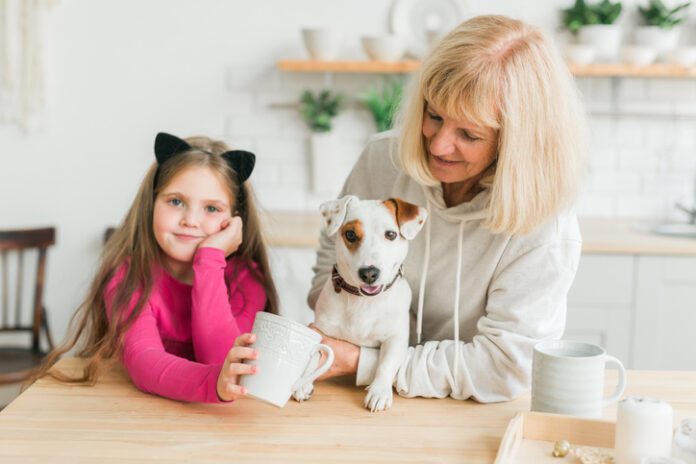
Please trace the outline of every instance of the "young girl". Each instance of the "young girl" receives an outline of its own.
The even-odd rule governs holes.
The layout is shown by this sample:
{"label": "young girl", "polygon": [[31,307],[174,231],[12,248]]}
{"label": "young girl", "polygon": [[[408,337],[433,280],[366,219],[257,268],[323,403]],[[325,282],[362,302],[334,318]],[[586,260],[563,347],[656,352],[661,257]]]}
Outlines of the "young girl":
{"label": "young girl", "polygon": [[[52,352],[34,379],[47,373],[60,381],[95,383],[101,363],[119,355],[134,384],[141,390],[177,400],[196,402],[230,401],[247,393],[238,383],[239,375],[255,374],[255,367],[242,363],[242,359],[253,359],[258,355],[249,345],[255,341],[250,332],[257,311],[277,312],[277,294],[271,278],[266,250],[260,234],[258,218],[247,179],[253,170],[255,158],[250,152],[231,151],[221,142],[198,136],[184,140],[160,132],[155,141],[156,161],[149,170],[123,223],[106,244],[101,264],[87,298],[71,321],[73,334],[64,345]],[[82,339],[78,355],[90,359],[82,376],[73,378],[55,369],[48,371],[61,355],[74,347]]]}

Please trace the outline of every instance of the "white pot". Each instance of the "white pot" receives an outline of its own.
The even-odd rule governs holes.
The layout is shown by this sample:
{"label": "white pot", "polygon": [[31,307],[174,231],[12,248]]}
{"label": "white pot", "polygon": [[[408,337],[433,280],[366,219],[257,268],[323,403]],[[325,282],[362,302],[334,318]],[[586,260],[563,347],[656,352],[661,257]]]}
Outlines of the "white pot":
{"label": "white pot", "polygon": [[310,163],[312,190],[316,195],[334,196],[338,193],[341,187],[343,179],[338,178],[335,166],[336,162],[336,139],[334,135],[328,131],[324,133],[312,133],[310,140]]}
{"label": "white pot", "polygon": [[364,50],[370,59],[380,61],[397,61],[401,59],[405,53],[406,43],[401,37],[394,35],[384,35],[382,36],[367,36],[362,38],[362,44]]}
{"label": "white pot", "polygon": [[623,62],[633,66],[640,67],[650,65],[656,60],[657,52],[655,48],[650,46],[636,45],[634,46],[621,47],[621,57]]}
{"label": "white pot", "polygon": [[679,40],[680,31],[678,28],[664,29],[657,26],[644,26],[636,28],[634,35],[636,45],[643,45],[652,47],[656,49],[658,59],[664,59],[670,51],[676,48]]}
{"label": "white pot", "polygon": [[340,40],[336,32],[327,28],[306,28],[301,31],[305,47],[313,60],[328,61],[335,59],[338,53],[340,46]]}
{"label": "white pot", "polygon": [[616,61],[621,43],[621,28],[617,25],[600,25],[589,25],[581,27],[579,31],[579,43],[583,45],[587,45],[591,46],[595,49],[597,61],[603,61],[607,62]]}

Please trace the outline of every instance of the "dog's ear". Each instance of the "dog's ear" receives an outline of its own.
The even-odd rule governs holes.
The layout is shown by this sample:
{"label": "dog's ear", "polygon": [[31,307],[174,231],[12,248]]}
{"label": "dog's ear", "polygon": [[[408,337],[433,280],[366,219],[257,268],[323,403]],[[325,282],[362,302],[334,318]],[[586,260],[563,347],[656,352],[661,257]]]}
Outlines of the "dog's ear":
{"label": "dog's ear", "polygon": [[426,219],[428,214],[426,209],[411,203],[402,200],[398,198],[391,198],[383,202],[385,205],[395,217],[401,236],[408,240],[412,240],[422,228]]}
{"label": "dog's ear", "polygon": [[320,209],[326,230],[327,234],[331,236],[335,234],[341,226],[345,220],[349,203],[354,200],[358,199],[356,196],[348,195],[336,200],[326,202],[320,205]]}

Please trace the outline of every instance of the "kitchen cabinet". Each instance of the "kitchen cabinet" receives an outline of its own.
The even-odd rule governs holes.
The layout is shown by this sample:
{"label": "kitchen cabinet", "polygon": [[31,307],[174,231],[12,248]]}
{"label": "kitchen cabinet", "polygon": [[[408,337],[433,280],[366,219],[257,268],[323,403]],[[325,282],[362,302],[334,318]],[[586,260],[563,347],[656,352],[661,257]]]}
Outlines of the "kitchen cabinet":
{"label": "kitchen cabinet", "polygon": [[635,289],[634,280],[634,271],[636,258],[632,255],[583,254],[577,274],[568,296],[568,310],[566,330],[563,338],[602,345],[608,353],[618,358],[625,364],[631,365],[631,348],[630,339],[632,304]]}
{"label": "kitchen cabinet", "polygon": [[635,335],[633,339],[634,368],[643,369],[696,369],[696,350],[693,345],[696,340],[696,257],[675,257],[645,256],[638,260],[635,312]]}
{"label": "kitchen cabinet", "polygon": [[696,369],[696,355],[690,345],[696,331],[696,257],[690,256],[678,257],[670,256],[588,254],[583,256],[576,278],[568,297],[568,317],[565,338],[600,344],[606,348],[607,352],[619,358],[627,367],[635,369]]}

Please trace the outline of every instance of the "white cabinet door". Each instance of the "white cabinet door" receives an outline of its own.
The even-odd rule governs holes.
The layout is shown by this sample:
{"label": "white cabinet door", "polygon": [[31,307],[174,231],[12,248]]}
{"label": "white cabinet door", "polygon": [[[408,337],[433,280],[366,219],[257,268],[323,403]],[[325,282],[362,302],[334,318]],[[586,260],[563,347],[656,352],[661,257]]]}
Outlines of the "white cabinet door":
{"label": "white cabinet door", "polygon": [[636,312],[635,335],[633,340],[634,360],[634,367],[638,369],[696,369],[696,257],[652,257],[642,256],[638,263],[638,281],[636,297]]}
{"label": "white cabinet door", "polygon": [[634,287],[634,267],[636,258],[631,255],[583,254],[577,274],[568,296],[568,314],[566,330],[563,339],[583,341],[600,345],[606,349],[608,353],[618,358],[628,367],[632,364],[630,349],[631,311]]}
{"label": "white cabinet door", "polygon": [[314,319],[314,313],[309,308],[306,301],[311,284],[311,280],[313,275],[312,268],[315,262],[316,252],[310,248],[288,247],[273,247],[269,253],[270,265],[279,296],[280,304],[280,311],[282,315],[305,324],[311,323]]}

